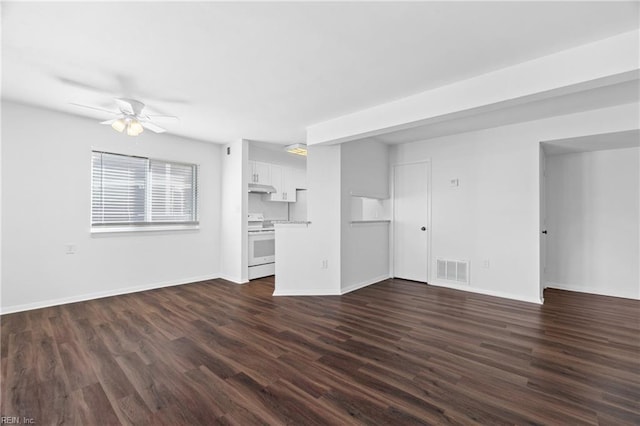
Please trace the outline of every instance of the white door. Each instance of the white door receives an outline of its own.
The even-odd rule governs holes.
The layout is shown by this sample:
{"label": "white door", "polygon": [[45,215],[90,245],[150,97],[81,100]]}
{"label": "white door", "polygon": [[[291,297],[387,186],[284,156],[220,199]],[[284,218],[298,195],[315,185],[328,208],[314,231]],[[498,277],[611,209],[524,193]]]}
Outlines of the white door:
{"label": "white door", "polygon": [[394,240],[394,277],[423,282],[427,282],[428,277],[429,255],[428,251],[430,227],[429,218],[429,162],[403,165],[394,166],[394,202],[393,206],[394,214],[393,220]]}
{"label": "white door", "polygon": [[540,147],[540,178],[539,182],[540,190],[540,272],[540,298],[543,299],[544,295],[544,289],[546,284],[547,254],[547,210],[546,206],[547,202],[546,187],[546,158],[542,144]]}

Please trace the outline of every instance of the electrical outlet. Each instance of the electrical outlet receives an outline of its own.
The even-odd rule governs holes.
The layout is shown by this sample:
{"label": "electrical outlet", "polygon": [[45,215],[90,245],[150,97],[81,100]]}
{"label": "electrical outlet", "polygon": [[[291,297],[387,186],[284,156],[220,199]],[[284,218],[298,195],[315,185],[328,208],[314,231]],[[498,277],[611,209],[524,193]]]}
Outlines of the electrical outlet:
{"label": "electrical outlet", "polygon": [[66,247],[66,254],[70,255],[76,253],[76,245],[74,244],[68,244],[64,247]]}
{"label": "electrical outlet", "polygon": [[323,260],[322,262],[321,269],[328,269],[328,260]]}
{"label": "electrical outlet", "polygon": [[490,268],[490,262],[487,258],[486,260],[483,260],[482,267],[486,269]]}

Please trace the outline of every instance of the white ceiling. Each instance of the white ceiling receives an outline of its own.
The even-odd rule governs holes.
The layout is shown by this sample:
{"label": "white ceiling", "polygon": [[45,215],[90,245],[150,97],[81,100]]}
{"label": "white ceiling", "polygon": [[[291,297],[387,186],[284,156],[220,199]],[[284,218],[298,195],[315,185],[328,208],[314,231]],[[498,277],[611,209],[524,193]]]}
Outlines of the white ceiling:
{"label": "white ceiling", "polygon": [[562,115],[619,105],[640,102],[640,80],[631,80],[598,88],[580,91],[573,93],[502,107],[493,105],[489,108],[480,108],[476,111],[471,110],[453,114],[449,117],[440,117],[432,122],[401,130],[391,132],[371,138],[387,144],[397,144],[425,140],[442,136],[473,131]]}
{"label": "white ceiling", "polygon": [[222,143],[241,138],[284,144],[304,141],[307,126],[395,99],[638,28],[639,2],[461,2],[225,3],[181,2],[97,3],[2,3],[2,97],[97,119],[109,118],[68,104],[74,102],[112,108],[111,97],[130,96],[148,104],[152,112],[179,115],[181,122],[165,125],[171,133],[208,141]]}
{"label": "white ceiling", "polygon": [[640,147],[640,130],[630,130],[626,131],[586,136],[548,141],[542,143],[544,151],[547,156],[568,154],[573,153],[599,151],[603,150],[622,149],[636,147]]}

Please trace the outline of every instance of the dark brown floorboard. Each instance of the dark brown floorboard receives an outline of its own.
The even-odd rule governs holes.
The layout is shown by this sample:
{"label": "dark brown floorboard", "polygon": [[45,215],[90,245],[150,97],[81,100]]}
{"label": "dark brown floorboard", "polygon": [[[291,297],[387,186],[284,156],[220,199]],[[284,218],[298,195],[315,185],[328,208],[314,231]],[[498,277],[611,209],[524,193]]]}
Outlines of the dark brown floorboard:
{"label": "dark brown floorboard", "polygon": [[1,316],[1,415],[33,418],[36,424],[132,425],[291,424],[465,424],[595,424],[640,425],[640,302],[547,289],[543,306],[446,289],[400,280],[388,280],[341,297],[272,297],[272,277],[240,286],[215,280]]}

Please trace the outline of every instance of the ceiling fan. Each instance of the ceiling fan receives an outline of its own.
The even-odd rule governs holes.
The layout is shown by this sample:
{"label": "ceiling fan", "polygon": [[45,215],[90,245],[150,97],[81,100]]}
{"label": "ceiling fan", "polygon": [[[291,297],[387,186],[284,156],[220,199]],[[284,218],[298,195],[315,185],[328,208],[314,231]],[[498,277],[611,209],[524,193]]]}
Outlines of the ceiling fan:
{"label": "ceiling fan", "polygon": [[178,120],[176,116],[160,115],[148,115],[143,112],[145,104],[137,100],[126,98],[115,98],[116,103],[119,111],[114,111],[98,107],[74,103],[72,105],[95,110],[117,116],[118,117],[99,123],[109,125],[115,130],[119,132],[126,131],[127,135],[132,136],[136,136],[142,133],[146,129],[150,130],[156,133],[162,133],[167,131],[152,121],[165,120]]}

